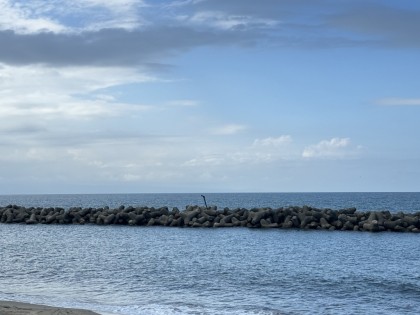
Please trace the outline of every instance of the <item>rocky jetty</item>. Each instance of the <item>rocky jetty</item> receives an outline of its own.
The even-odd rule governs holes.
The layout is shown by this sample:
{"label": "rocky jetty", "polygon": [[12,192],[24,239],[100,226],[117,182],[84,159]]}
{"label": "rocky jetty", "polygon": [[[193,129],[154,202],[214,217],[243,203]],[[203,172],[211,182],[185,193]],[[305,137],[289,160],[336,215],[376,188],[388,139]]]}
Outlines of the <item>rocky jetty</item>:
{"label": "rocky jetty", "polygon": [[41,224],[87,224],[110,225],[151,226],[191,227],[211,227],[215,228],[230,227],[304,229],[380,232],[384,231],[420,233],[420,212],[410,214],[401,212],[395,213],[384,211],[359,212],[352,208],[338,210],[326,209],[318,209],[307,206],[300,207],[264,208],[243,209],[243,208],[218,210],[216,206],[210,207],[188,206],[182,212],[177,208],[160,207],[162,208],[124,206],[114,209],[108,207],[100,208],[84,208],[76,207],[67,209],[59,208],[45,208],[23,207],[15,205],[0,207],[0,223]]}

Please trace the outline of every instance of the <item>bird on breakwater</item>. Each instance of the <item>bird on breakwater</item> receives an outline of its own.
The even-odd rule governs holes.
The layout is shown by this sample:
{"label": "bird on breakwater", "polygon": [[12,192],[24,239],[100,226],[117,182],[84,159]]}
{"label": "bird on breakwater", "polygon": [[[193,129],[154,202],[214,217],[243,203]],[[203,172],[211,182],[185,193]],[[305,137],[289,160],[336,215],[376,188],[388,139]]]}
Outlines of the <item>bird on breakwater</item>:
{"label": "bird on breakwater", "polygon": [[208,208],[206,201],[206,197],[203,195],[200,196],[203,198],[204,202],[206,208]]}

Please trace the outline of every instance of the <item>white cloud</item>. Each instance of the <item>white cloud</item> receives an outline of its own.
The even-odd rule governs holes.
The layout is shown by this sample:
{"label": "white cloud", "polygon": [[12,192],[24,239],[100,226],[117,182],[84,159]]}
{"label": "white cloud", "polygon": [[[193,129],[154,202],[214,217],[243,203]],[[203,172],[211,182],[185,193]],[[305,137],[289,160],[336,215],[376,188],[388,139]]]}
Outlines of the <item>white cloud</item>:
{"label": "white cloud", "polygon": [[100,6],[108,8],[109,10],[126,11],[131,10],[133,7],[138,6],[146,6],[146,5],[143,0],[73,0],[71,4],[77,3],[82,6]]}
{"label": "white cloud", "polygon": [[286,144],[288,144],[292,142],[292,137],[289,135],[281,135],[283,136],[275,137],[270,137],[262,139],[255,139],[253,145],[255,146],[259,146],[270,147],[275,146],[273,147],[280,146]]}
{"label": "white cloud", "polygon": [[376,101],[376,104],[384,106],[420,106],[420,98],[383,98],[385,99],[380,99]]}
{"label": "white cloud", "polygon": [[110,116],[117,115],[124,112],[151,110],[150,106],[139,104],[129,104],[120,102],[112,95],[101,92],[95,98],[95,92],[103,89],[128,83],[135,83],[155,80],[133,70],[125,68],[103,68],[89,67],[47,68],[40,66],[27,66],[17,67],[0,65],[0,96],[1,100],[0,113],[2,118],[14,116],[19,116],[29,121],[37,117],[37,119],[61,119],[72,118]]}
{"label": "white cloud", "polygon": [[360,149],[360,147],[355,148],[351,146],[350,138],[333,138],[329,140],[322,140],[317,144],[308,146],[303,150],[302,157],[307,158],[329,158],[333,159],[338,158],[348,158],[355,157]]}
{"label": "white cloud", "polygon": [[135,69],[120,67],[97,67],[93,66],[85,67],[71,67],[55,68],[36,65],[24,66],[9,66],[4,64],[0,64],[0,92],[5,93],[12,91],[17,91],[14,96],[36,91],[38,92],[49,91],[70,94],[83,94],[110,87],[131,83],[148,82],[152,82],[158,80],[154,77],[150,76],[141,73]]}
{"label": "white cloud", "polygon": [[0,0],[0,29],[6,30],[12,30],[18,33],[25,34],[44,32],[60,33],[84,30],[96,30],[106,28],[115,28],[133,29],[143,24],[141,19],[138,14],[137,9],[147,6],[142,0],[76,0],[72,1],[62,0],[33,0],[29,1],[9,0]]}
{"label": "white cloud", "polygon": [[233,135],[243,131],[246,130],[247,127],[243,125],[235,124],[228,124],[226,125],[220,126],[212,129],[211,132],[214,135]]}
{"label": "white cloud", "polygon": [[193,24],[207,26],[215,28],[224,30],[228,30],[237,28],[260,27],[271,27],[275,26],[279,23],[275,20],[258,18],[250,16],[242,15],[230,15],[220,11],[203,11],[195,13],[191,16],[183,15],[178,16],[179,21],[187,22]]}
{"label": "white cloud", "polygon": [[46,104],[36,104],[32,103],[27,106],[19,106],[7,104],[2,106],[0,109],[0,116],[5,117],[19,116],[22,117],[31,117],[31,119],[53,120],[58,119],[63,120],[67,119],[96,118],[107,116],[114,116],[130,112],[136,112],[148,110],[152,107],[147,106],[110,102],[106,102],[99,100],[95,100],[91,101],[87,100],[79,100],[53,95],[54,98]]}
{"label": "white cloud", "polygon": [[194,157],[183,163],[183,166],[188,167],[214,167],[218,168],[235,167],[241,165],[250,165],[255,166],[270,163],[299,158],[299,156],[293,148],[289,147],[291,140],[291,136],[285,135],[287,136],[271,137],[263,139],[257,139],[250,145],[233,144],[225,145],[217,143],[212,145],[206,144],[206,146],[196,148],[195,152],[192,152]]}
{"label": "white cloud", "polygon": [[166,7],[180,7],[184,6],[193,5],[207,0],[176,0],[167,4]]}
{"label": "white cloud", "polygon": [[[25,34],[29,33],[45,31],[56,32],[62,32],[66,30],[66,27],[62,25],[58,22],[48,17],[40,17],[34,16],[33,10],[28,5],[28,3],[21,3],[9,0],[0,0],[0,29],[5,30],[12,30],[16,32]],[[33,4],[37,4],[36,0]]]}
{"label": "white cloud", "polygon": [[199,105],[199,102],[195,100],[185,99],[183,100],[175,100],[167,102],[166,104],[171,107],[195,107]]}
{"label": "white cloud", "polygon": [[275,160],[275,158],[272,154],[268,153],[260,152],[255,152],[244,149],[241,151],[234,151],[216,154],[203,155],[199,155],[183,163],[182,166],[191,168],[192,167],[207,167],[218,168],[222,169],[226,167],[229,167],[241,165],[256,165],[271,162]]}
{"label": "white cloud", "polygon": [[200,166],[219,166],[225,164],[227,159],[227,156],[223,156],[218,154],[213,154],[209,155],[202,155],[189,160],[183,163],[183,166],[193,166],[191,167]]}
{"label": "white cloud", "polygon": [[[78,165],[90,168],[92,172],[96,173],[99,177],[118,182],[136,182],[140,181],[155,182],[176,178],[182,178],[184,169],[180,167],[179,156],[180,152],[176,151],[177,143],[172,141],[169,143],[166,139],[160,138],[154,138],[154,142],[140,141],[137,139],[115,139],[114,141],[100,142],[87,146],[67,149],[68,156]],[[129,154],[121,154],[121,152],[129,152]],[[187,142],[182,147],[188,146]]]}

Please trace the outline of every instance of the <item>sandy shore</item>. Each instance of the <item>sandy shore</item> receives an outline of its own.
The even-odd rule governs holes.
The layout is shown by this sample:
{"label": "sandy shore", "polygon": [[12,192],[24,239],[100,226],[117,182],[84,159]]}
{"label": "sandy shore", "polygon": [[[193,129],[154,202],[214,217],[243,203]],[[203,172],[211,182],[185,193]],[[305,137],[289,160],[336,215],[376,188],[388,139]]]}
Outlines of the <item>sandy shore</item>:
{"label": "sandy shore", "polygon": [[24,303],[4,301],[0,301],[0,315],[98,315],[100,314],[90,311],[78,309],[64,308],[52,307],[41,305],[37,305]]}

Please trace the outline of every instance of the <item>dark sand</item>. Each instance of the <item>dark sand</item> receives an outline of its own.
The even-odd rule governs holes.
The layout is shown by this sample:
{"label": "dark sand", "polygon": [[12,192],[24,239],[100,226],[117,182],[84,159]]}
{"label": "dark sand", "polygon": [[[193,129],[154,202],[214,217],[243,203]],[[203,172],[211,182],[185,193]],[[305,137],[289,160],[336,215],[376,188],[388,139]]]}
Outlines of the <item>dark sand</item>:
{"label": "dark sand", "polygon": [[0,301],[0,315],[98,315],[100,314],[91,311],[78,309],[64,308],[46,306],[42,305],[38,305],[16,302]]}

